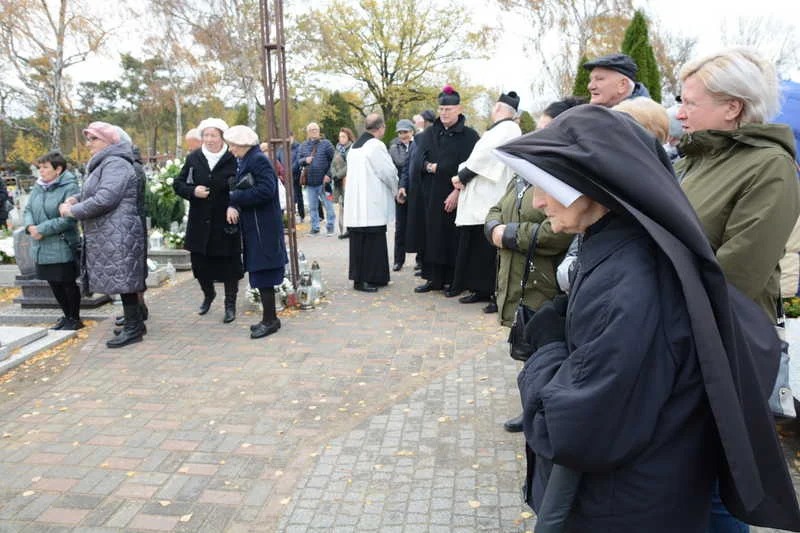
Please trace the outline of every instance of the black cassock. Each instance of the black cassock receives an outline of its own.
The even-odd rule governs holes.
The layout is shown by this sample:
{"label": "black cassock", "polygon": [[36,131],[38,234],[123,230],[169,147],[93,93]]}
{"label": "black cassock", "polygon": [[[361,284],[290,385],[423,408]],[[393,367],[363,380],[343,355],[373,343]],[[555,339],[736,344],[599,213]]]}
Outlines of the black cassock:
{"label": "black cassock", "polygon": [[457,121],[451,128],[445,128],[438,117],[431,127],[421,134],[423,138],[418,146],[422,152],[419,157],[423,162],[436,163],[438,168],[434,174],[426,173],[423,165],[421,178],[425,215],[425,245],[423,257],[423,277],[434,282],[450,282],[450,279],[437,279],[443,271],[449,271],[451,276],[455,264],[458,244],[455,222],[456,210],[448,213],[444,209],[444,201],[454,189],[451,179],[458,173],[458,165],[469,157],[479,137],[475,130],[465,125],[465,117],[460,114]]}

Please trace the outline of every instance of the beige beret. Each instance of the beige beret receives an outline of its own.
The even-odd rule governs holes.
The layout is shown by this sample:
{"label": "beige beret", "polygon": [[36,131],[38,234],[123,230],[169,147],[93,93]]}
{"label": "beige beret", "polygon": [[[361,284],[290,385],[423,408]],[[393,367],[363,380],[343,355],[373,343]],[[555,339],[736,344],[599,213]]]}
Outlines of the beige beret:
{"label": "beige beret", "polygon": [[241,146],[254,146],[259,144],[259,140],[255,131],[248,127],[243,125],[236,125],[225,131],[223,137],[226,142]]}

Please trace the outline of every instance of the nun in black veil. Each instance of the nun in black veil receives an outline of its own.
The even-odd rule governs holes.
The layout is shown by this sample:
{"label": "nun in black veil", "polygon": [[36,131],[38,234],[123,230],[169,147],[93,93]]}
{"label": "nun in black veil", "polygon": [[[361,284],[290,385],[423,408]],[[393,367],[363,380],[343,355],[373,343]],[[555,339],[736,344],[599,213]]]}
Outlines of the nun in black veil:
{"label": "nun in black veil", "polygon": [[520,137],[499,148],[495,154],[537,188],[533,204],[548,213],[553,229],[583,235],[569,299],[543,305],[535,315],[529,332],[537,348],[518,377],[523,404],[528,463],[525,500],[539,512],[553,465],[579,473],[574,498],[567,500],[563,532],[705,532],[708,526],[712,485],[718,479],[723,501],[733,515],[749,524],[800,531],[800,511],[767,403],[777,372],[779,340],[762,310],[727,283],[694,211],[677,183],[660,143],[627,115],[588,104],[562,113],[548,128]]}

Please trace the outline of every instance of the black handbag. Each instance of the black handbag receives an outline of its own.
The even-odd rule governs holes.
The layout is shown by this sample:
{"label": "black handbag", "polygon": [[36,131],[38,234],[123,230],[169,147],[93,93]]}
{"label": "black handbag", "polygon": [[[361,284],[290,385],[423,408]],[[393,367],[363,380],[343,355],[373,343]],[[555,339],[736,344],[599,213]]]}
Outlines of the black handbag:
{"label": "black handbag", "polygon": [[525,335],[525,326],[532,318],[536,310],[523,304],[529,273],[536,269],[532,260],[536,244],[536,240],[540,226],[538,224],[533,233],[526,258],[526,264],[521,283],[522,292],[519,301],[510,330],[508,338],[508,342],[510,346],[510,355],[512,359],[519,361],[525,361],[532,355],[536,348],[535,346],[527,342]]}
{"label": "black handbag", "polygon": [[251,188],[255,185],[255,181],[253,176],[251,173],[247,173],[237,180],[234,178],[232,178],[232,182],[230,188],[234,190],[242,190],[246,189]]}

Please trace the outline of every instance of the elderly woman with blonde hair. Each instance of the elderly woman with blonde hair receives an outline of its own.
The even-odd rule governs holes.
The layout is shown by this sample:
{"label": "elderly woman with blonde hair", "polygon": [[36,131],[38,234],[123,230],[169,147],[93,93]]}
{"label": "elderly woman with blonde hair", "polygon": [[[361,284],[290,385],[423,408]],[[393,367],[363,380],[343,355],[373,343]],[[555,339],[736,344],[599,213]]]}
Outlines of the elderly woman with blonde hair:
{"label": "elderly woman with blonde hair", "polygon": [[669,117],[665,108],[661,105],[649,98],[643,97],[639,97],[625,100],[613,107],[613,110],[626,113],[632,117],[647,130],[655,136],[660,142],[664,143],[668,140],[670,126]]}
{"label": "elderly woman with blonde hair", "polygon": [[[800,212],[800,198],[794,161],[796,149],[791,129],[785,125],[768,123],[779,112],[779,91],[778,78],[773,64],[750,49],[737,48],[710,55],[687,63],[681,72],[682,90],[681,106],[676,116],[681,122],[685,133],[678,147],[685,157],[676,163],[676,170],[683,189],[696,211],[703,229],[728,281],[758,304],[772,323],[776,323],[779,300],[779,263],[789,236]],[[747,527],[730,517],[715,492],[712,511],[712,531],[747,531]]]}

